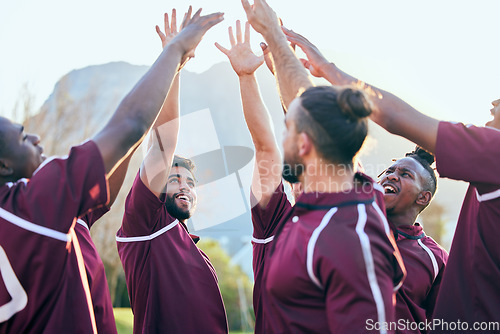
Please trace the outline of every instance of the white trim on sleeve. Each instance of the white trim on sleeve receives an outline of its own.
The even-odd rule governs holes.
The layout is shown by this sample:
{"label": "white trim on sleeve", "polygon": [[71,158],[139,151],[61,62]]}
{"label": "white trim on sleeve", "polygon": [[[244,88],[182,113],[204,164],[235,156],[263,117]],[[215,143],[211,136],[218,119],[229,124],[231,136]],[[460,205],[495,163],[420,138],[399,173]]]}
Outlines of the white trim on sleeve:
{"label": "white trim on sleeve", "polygon": [[81,218],[77,219],[77,223],[81,225],[87,229],[88,231],[89,229],[89,228],[87,224],[81,219],[79,219]]}
{"label": "white trim on sleeve", "polygon": [[275,236],[270,236],[272,237],[269,237],[265,239],[258,239],[254,237],[252,237],[251,241],[258,244],[266,244],[272,241],[273,241],[274,237]]}
{"label": "white trim on sleeve", "polygon": [[119,242],[134,242],[149,241],[159,236],[173,228],[177,225],[179,221],[177,219],[171,223],[163,228],[154,233],[150,235],[133,237],[122,237],[116,236],[116,241]]}
{"label": "white trim on sleeve", "polygon": [[477,199],[479,202],[483,202],[495,199],[500,197],[500,189],[497,190],[489,193],[486,193],[482,195],[480,195],[477,189],[475,189],[476,191]]}

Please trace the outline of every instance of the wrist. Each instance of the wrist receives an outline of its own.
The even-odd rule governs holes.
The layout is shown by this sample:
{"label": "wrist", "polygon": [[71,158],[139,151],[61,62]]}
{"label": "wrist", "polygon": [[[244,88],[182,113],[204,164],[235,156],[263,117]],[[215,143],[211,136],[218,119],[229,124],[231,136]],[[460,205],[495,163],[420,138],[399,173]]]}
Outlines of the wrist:
{"label": "wrist", "polygon": [[255,72],[251,72],[253,73],[246,73],[238,74],[239,80],[242,81],[251,80],[255,79]]}

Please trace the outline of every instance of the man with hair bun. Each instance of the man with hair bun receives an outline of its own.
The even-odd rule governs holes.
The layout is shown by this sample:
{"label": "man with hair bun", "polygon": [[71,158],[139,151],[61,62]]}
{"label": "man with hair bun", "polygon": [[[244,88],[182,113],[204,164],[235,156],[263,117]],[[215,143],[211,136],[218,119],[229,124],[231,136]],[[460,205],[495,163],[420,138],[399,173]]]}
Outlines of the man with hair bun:
{"label": "man with hair bun", "polygon": [[[315,75],[323,77],[334,85],[358,84],[368,93],[374,106],[374,111],[370,118],[391,133],[407,138],[435,155],[437,170],[441,176],[468,182],[469,186],[462,207],[452,243],[448,260],[434,311],[432,333],[478,333],[498,333],[500,329],[499,315],[500,311],[500,249],[498,239],[500,232],[500,174],[497,169],[500,164],[500,100],[493,101],[491,112],[494,119],[483,127],[451,122],[441,121],[423,114],[393,94],[362,82],[356,78],[342,71],[334,64],[325,59],[314,45],[302,36],[290,30],[283,28],[288,40],[301,48],[308,58],[302,62]],[[475,326],[481,326],[480,331],[474,330]]]}
{"label": "man with hair bun", "polygon": [[[284,66],[295,69],[292,80],[297,80],[304,93],[297,97],[298,88],[293,94],[281,95],[286,108],[285,127],[282,160],[268,127],[262,125],[266,112],[260,99],[253,99],[246,88],[251,86],[253,97],[258,96],[258,89],[251,75],[253,71],[241,71],[240,65],[251,52],[247,39],[243,42],[238,24],[236,40],[231,37],[232,50],[225,50],[240,81],[244,114],[256,148],[256,166],[252,183],[252,210],[254,254],[253,259],[255,280],[254,301],[256,316],[256,333],[340,333],[389,332],[379,328],[394,319],[394,292],[399,287],[404,276],[404,268],[384,214],[383,193],[380,186],[364,174],[355,172],[354,160],[366,137],[368,129],[367,117],[372,111],[365,94],[351,87],[313,87],[304,69],[287,44],[274,13],[263,1],[256,1],[253,7],[244,1],[244,7],[251,25],[264,36],[273,54],[282,50],[282,57],[276,57],[276,73],[281,83]],[[304,191],[291,207],[284,192],[282,178],[292,183],[301,182]],[[263,143],[261,130],[266,130],[267,141]],[[281,175],[277,171],[276,165],[283,166]]]}
{"label": "man with hair bun", "polygon": [[402,319],[411,324],[418,324],[420,330],[407,326],[399,326],[395,333],[426,333],[425,326],[426,321],[431,321],[432,314],[441,283],[448,256],[447,252],[430,237],[425,234],[420,224],[416,222],[417,217],[430,203],[436,191],[437,185],[437,179],[434,171],[431,166],[434,161],[434,156],[418,146],[415,151],[408,153],[384,171],[379,182],[384,189],[384,198],[388,220],[395,234],[396,242],[403,259],[407,272],[407,276],[402,286],[397,292],[396,309],[396,319]]}

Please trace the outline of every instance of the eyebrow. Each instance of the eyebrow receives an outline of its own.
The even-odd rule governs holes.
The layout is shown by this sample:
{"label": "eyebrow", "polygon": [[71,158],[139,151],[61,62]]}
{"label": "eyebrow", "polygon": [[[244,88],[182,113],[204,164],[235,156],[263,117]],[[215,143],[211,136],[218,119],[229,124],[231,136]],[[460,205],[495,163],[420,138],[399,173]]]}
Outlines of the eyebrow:
{"label": "eyebrow", "polygon": [[[171,174],[168,178],[168,179],[175,178],[180,178],[178,179],[182,178],[182,175],[181,174]],[[193,181],[191,182],[195,183],[195,180],[193,178],[189,177],[185,178],[189,181]]]}
{"label": "eyebrow", "polygon": [[404,172],[407,172],[413,174],[411,175],[416,175],[416,173],[412,170],[407,168],[401,167],[396,167],[399,169]]}

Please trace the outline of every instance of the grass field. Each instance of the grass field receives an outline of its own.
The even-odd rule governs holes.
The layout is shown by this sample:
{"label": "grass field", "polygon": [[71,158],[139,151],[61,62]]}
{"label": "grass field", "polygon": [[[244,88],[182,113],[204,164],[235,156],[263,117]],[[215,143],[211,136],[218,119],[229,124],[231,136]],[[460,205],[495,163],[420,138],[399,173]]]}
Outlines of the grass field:
{"label": "grass field", "polygon": [[[114,308],[114,313],[118,334],[133,334],[133,315],[130,308]],[[249,334],[252,332],[242,332],[230,331],[229,334]]]}

